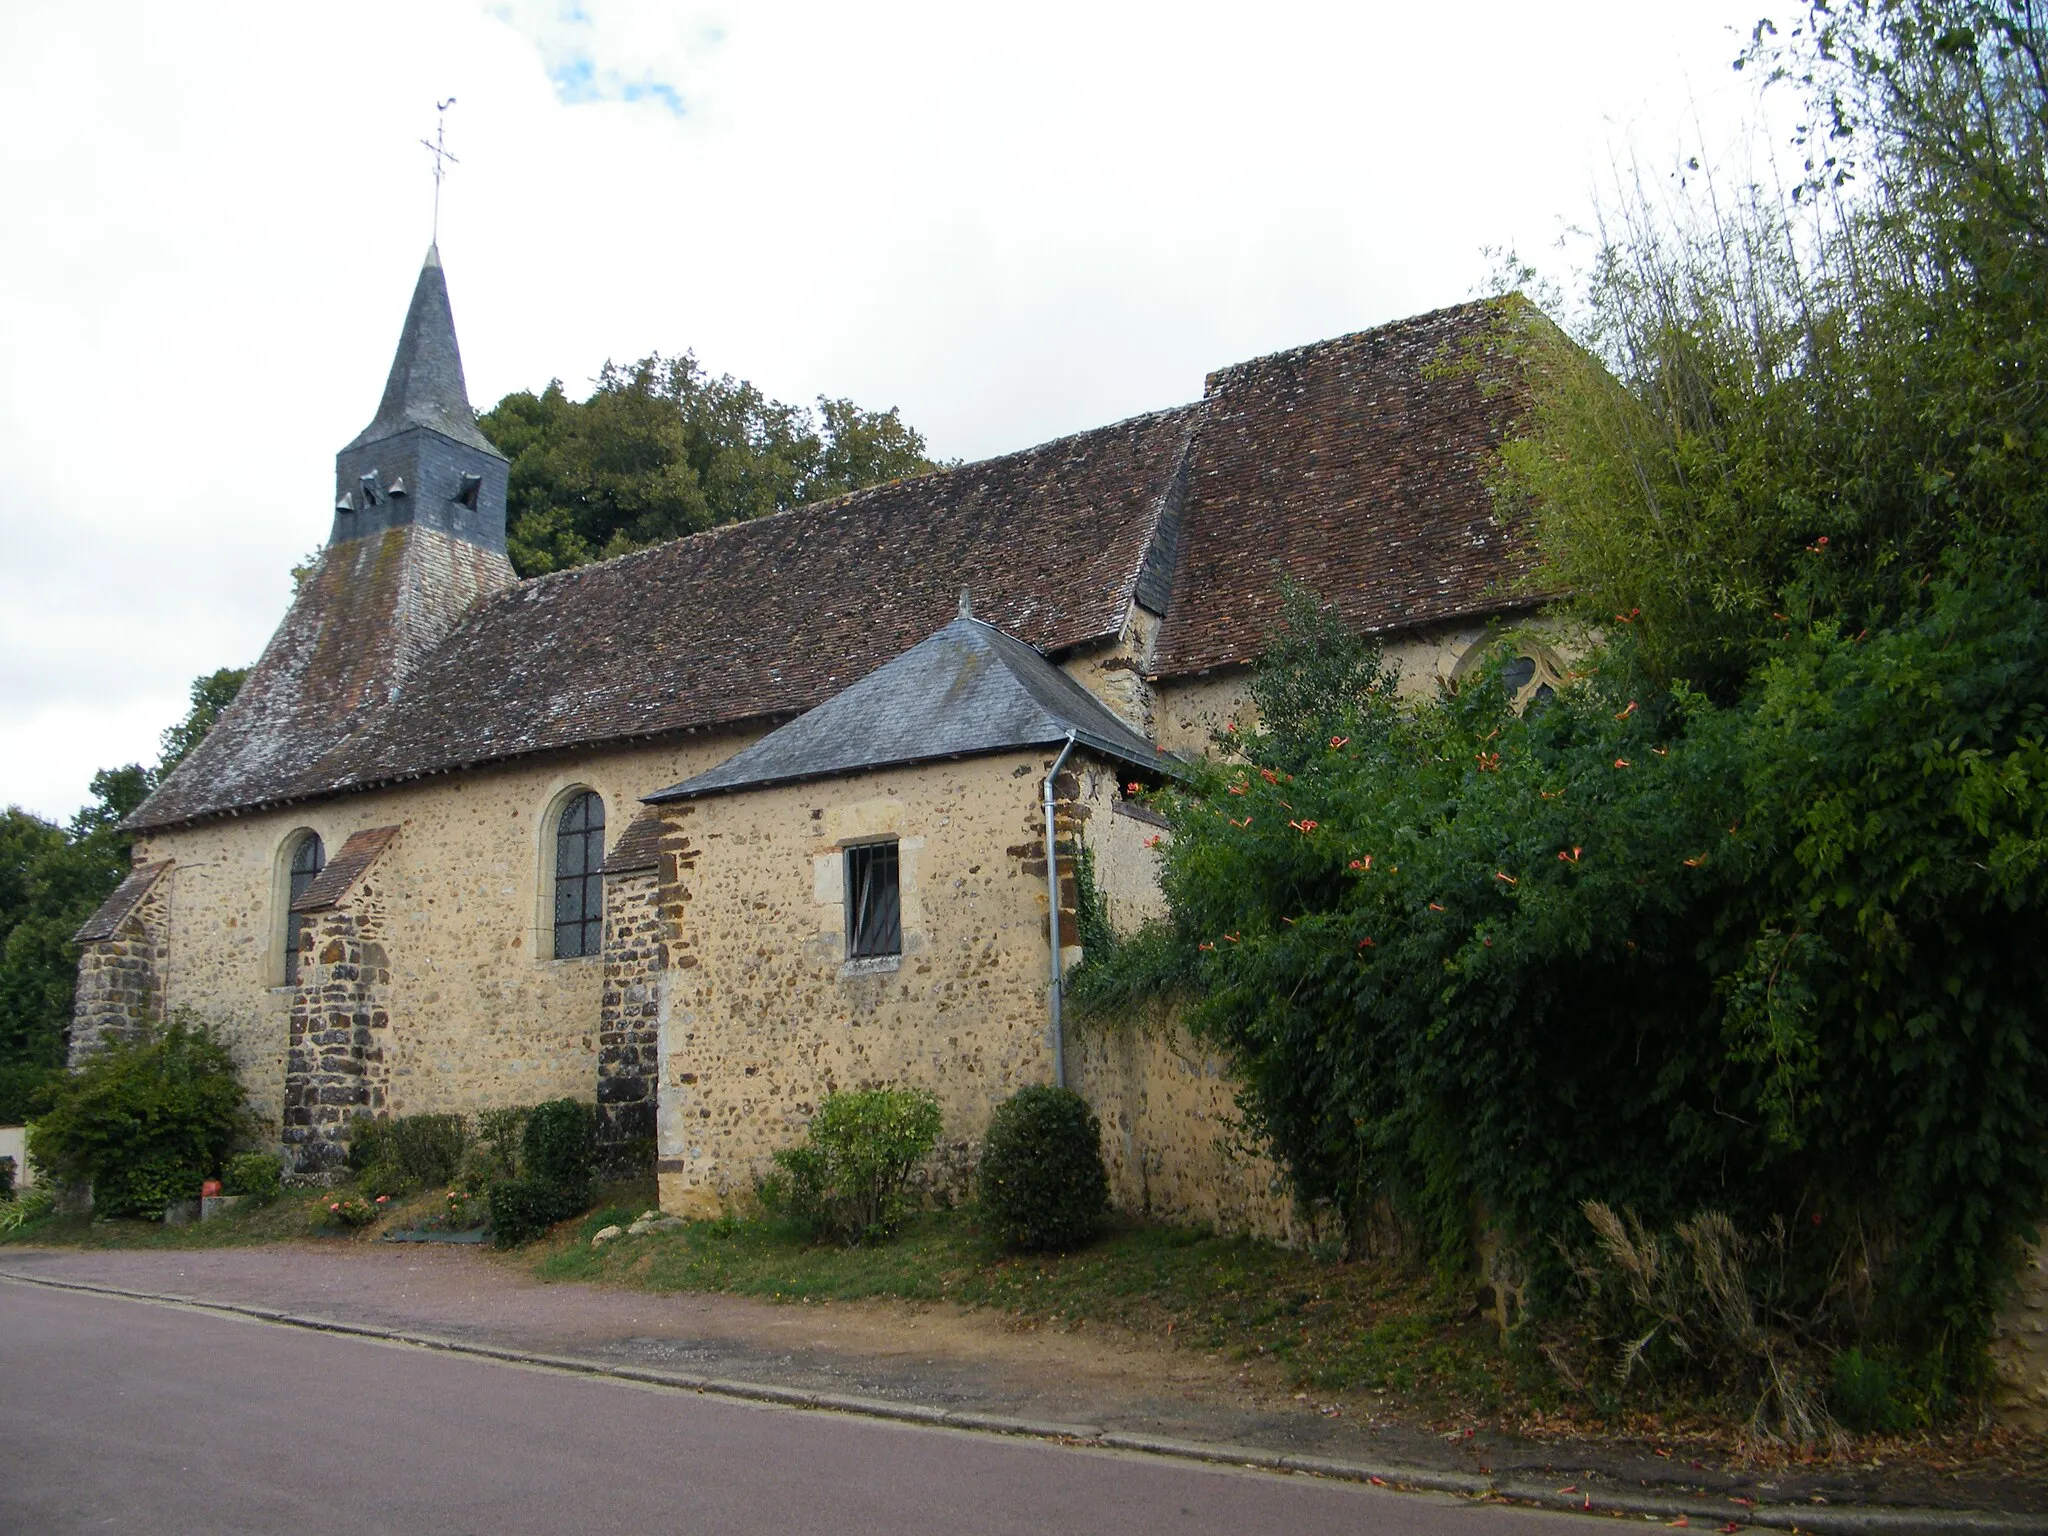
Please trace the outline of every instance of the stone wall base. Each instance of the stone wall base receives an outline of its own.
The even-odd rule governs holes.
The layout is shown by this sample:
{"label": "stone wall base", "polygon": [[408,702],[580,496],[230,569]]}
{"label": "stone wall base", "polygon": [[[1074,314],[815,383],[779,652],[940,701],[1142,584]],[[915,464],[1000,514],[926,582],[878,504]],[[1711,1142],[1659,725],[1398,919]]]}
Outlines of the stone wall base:
{"label": "stone wall base", "polygon": [[1066,1052],[1069,1085],[1087,1099],[1102,1121],[1104,1157],[1110,1179],[1112,1201],[1119,1209],[1158,1220],[1200,1225],[1295,1246],[1309,1238],[1278,1166],[1245,1141],[1222,1062],[1174,1024],[1085,1028],[1070,1032]]}

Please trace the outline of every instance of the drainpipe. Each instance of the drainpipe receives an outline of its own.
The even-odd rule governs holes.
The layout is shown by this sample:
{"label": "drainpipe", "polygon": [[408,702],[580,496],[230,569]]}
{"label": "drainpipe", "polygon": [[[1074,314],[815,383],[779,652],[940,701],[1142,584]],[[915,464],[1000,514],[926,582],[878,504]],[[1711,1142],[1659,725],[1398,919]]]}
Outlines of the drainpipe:
{"label": "drainpipe", "polygon": [[1051,964],[1049,1001],[1053,1056],[1053,1075],[1057,1086],[1066,1087],[1062,1014],[1063,986],[1059,916],[1060,894],[1056,849],[1054,786],[1057,776],[1076,744],[1076,734],[1070,730],[1063,748],[1045,779],[1043,804],[1048,871],[1049,929]]}

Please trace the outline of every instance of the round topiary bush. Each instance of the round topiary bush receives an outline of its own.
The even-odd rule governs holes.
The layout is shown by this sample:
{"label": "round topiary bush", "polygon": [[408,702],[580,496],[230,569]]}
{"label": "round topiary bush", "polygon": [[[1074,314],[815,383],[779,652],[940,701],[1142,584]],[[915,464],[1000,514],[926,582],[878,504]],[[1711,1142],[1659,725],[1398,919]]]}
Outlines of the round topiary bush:
{"label": "round topiary bush", "polygon": [[1080,1095],[1064,1088],[1037,1086],[1025,1088],[997,1107],[988,1131],[978,1171],[981,1213],[990,1233],[1006,1246],[1031,1250],[1067,1248],[1086,1240],[1098,1226],[1108,1206],[1108,1180],[1100,1152],[1100,1122]]}

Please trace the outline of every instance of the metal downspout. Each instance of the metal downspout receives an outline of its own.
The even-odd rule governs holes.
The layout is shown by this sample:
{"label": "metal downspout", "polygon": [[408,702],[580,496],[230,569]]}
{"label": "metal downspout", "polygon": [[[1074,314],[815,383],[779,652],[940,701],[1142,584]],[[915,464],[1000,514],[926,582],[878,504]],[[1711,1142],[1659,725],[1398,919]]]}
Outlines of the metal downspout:
{"label": "metal downspout", "polygon": [[1076,733],[1069,731],[1065,745],[1045,778],[1043,803],[1048,871],[1049,927],[1051,969],[1049,999],[1053,1057],[1053,1075],[1056,1086],[1066,1087],[1062,1011],[1063,987],[1059,914],[1060,892],[1056,848],[1054,782],[1076,743]]}

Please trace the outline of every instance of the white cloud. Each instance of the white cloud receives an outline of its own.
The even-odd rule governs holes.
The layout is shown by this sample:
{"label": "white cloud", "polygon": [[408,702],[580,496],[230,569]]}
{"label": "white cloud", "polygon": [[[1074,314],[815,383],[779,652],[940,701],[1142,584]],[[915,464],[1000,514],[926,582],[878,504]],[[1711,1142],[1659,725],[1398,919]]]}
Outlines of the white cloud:
{"label": "white cloud", "polygon": [[1487,244],[1541,250],[1584,211],[1618,149],[1661,167],[1692,139],[1694,115],[1725,138],[1748,98],[1727,67],[1751,12],[1732,0],[1681,9],[1589,0],[1574,4],[967,7],[377,0],[345,7],[17,3],[0,12],[0,290],[10,294],[0,399],[0,799],[68,816],[95,766],[150,756],[195,675],[254,657],[288,601],[288,567],[325,535],[334,451],[371,415],[427,233],[432,102],[453,94],[441,238],[475,400],[559,378],[580,390],[605,360],[685,347],[787,399],[827,393],[901,408],[941,455],[980,456],[1197,396],[1207,369],[1465,298],[1484,277]]}

